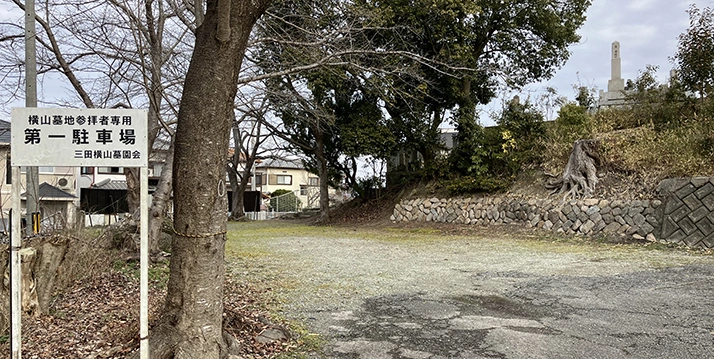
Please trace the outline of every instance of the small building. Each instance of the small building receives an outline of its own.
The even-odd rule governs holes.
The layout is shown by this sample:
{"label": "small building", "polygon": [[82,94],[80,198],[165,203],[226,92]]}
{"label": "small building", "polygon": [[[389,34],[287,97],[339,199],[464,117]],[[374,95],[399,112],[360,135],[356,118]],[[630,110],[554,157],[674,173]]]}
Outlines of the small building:
{"label": "small building", "polygon": [[[61,166],[38,166],[40,187],[38,195],[40,212],[43,219],[42,228],[56,228],[61,225],[74,223],[76,212],[78,206],[77,185],[78,168]],[[0,120],[0,166],[4,171],[0,188],[0,217],[4,223],[8,223],[9,212],[12,207],[12,179],[11,142],[11,122]],[[24,167],[21,167],[21,186],[25,188],[26,177]],[[22,194],[22,202],[21,207],[24,214],[25,210],[25,194]],[[0,231],[5,230],[5,226],[1,226]]]}
{"label": "small building", "polygon": [[255,174],[253,178],[256,178],[255,190],[268,194],[280,189],[294,192],[302,204],[302,208],[314,208],[319,207],[319,178],[315,175],[307,171],[300,160],[295,160],[270,159],[261,161],[255,165]]}

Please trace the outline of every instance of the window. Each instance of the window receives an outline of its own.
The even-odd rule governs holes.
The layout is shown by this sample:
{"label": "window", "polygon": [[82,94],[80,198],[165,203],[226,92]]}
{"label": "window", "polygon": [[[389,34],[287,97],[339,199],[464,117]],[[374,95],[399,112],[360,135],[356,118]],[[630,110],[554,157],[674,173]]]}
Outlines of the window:
{"label": "window", "polygon": [[292,183],[292,176],[290,175],[277,175],[277,179],[276,177],[277,182],[276,183],[280,185],[291,185]]}
{"label": "window", "polygon": [[6,158],[6,184],[12,184],[12,166],[11,159],[8,155]]}
{"label": "window", "polygon": [[263,182],[263,174],[257,172],[255,176],[251,177],[251,181],[253,177],[255,178],[255,185],[258,186],[262,186]]}
{"label": "window", "polygon": [[307,196],[308,194],[308,189],[307,185],[300,185],[300,195],[303,196]]}
{"label": "window", "polygon": [[93,174],[94,172],[94,167],[81,167],[81,174]]}
{"label": "window", "polygon": [[309,177],[309,185],[315,187],[319,186],[319,178],[317,177]]}
{"label": "window", "polygon": [[121,167],[97,167],[97,173],[110,174],[123,174],[123,168]]}
{"label": "window", "polygon": [[53,174],[54,172],[54,167],[52,166],[39,166],[38,168],[38,172],[41,173],[48,173]]}

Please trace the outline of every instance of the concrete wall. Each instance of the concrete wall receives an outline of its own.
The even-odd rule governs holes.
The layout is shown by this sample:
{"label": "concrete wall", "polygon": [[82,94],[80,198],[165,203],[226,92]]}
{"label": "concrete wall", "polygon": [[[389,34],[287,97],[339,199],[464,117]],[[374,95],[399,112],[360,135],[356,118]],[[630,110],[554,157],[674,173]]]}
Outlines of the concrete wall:
{"label": "concrete wall", "polygon": [[654,241],[681,243],[693,247],[714,248],[714,178],[666,180],[660,187],[660,198],[647,200],[627,200],[594,199],[572,200],[563,202],[559,199],[533,199],[505,196],[443,199],[437,198],[420,198],[403,200],[395,206],[391,220],[396,221],[440,222],[481,225],[502,224],[521,224],[529,228],[535,228],[567,234],[619,236]]}

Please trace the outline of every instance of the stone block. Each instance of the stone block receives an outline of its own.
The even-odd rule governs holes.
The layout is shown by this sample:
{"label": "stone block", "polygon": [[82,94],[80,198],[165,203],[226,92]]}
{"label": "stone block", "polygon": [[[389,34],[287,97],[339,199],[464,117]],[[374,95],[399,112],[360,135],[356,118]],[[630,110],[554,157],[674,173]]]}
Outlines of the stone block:
{"label": "stone block", "polygon": [[714,211],[714,193],[712,193],[702,199],[702,204],[708,209],[711,211]]}
{"label": "stone block", "polygon": [[669,196],[667,199],[664,210],[664,214],[667,215],[671,214],[682,206],[684,206],[684,202],[683,202],[678,198],[675,196]]}
{"label": "stone block", "polygon": [[604,206],[602,207],[601,208],[600,213],[604,215],[605,214],[609,214],[612,210],[613,209],[609,206]]}
{"label": "stone block", "polygon": [[582,201],[584,205],[588,206],[592,206],[597,205],[600,201],[599,199],[589,198],[587,199],[585,199]]}
{"label": "stone block", "polygon": [[638,206],[633,206],[628,209],[627,213],[630,217],[634,217],[635,215],[643,213],[644,207]]}
{"label": "stone block", "polygon": [[571,212],[566,215],[567,219],[573,222],[576,220],[577,220],[577,214],[571,211]]}
{"label": "stone block", "polygon": [[697,209],[689,214],[688,217],[690,219],[695,223],[708,216],[711,212],[704,206],[702,206]]}
{"label": "stone block", "polygon": [[618,207],[613,207],[612,211],[612,215],[616,217],[621,215],[622,213],[622,209]]}
{"label": "stone block", "polygon": [[706,236],[710,235],[710,234],[714,233],[714,223],[709,220],[709,219],[706,217],[695,223],[698,229]]}
{"label": "stone block", "polygon": [[587,215],[590,216],[596,213],[599,213],[601,209],[596,205],[589,207],[586,212]]}
{"label": "stone block", "polygon": [[625,234],[631,236],[636,233],[637,233],[638,229],[639,228],[635,227],[630,226],[625,232]]}
{"label": "stone block", "polygon": [[593,233],[600,233],[606,226],[605,222],[601,220],[602,221],[597,222],[593,230]]}
{"label": "stone block", "polygon": [[710,177],[692,177],[690,181],[695,187],[700,188],[707,184],[710,180]]}
{"label": "stone block", "polygon": [[664,239],[670,242],[681,243],[682,243],[686,235],[681,229],[678,229],[678,230],[674,232],[669,236],[665,238]]}
{"label": "stone block", "polygon": [[543,229],[548,230],[552,229],[553,227],[553,223],[549,220],[547,220],[543,225]]}
{"label": "stone block", "polygon": [[677,223],[670,217],[665,217],[664,222],[663,220],[662,228],[661,237],[665,239],[666,239],[672,235],[675,231],[679,230],[679,227]]}
{"label": "stone block", "polygon": [[634,216],[633,217],[633,221],[636,226],[641,226],[646,223],[646,218],[640,213],[639,213]]}
{"label": "stone block", "polygon": [[702,239],[701,243],[707,248],[711,249],[714,248],[714,234],[710,234]]}
{"label": "stone block", "polygon": [[592,221],[592,220],[588,220],[580,226],[580,231],[584,234],[589,234],[595,226],[595,222]]}
{"label": "stone block", "polygon": [[570,228],[571,230],[576,231],[578,230],[583,223],[583,222],[578,219],[579,220],[576,220]]}
{"label": "stone block", "polygon": [[694,192],[695,196],[701,200],[702,199],[713,192],[714,192],[714,185],[707,181],[704,185],[700,187]]}
{"label": "stone block", "polygon": [[568,204],[563,204],[563,206],[561,208],[561,212],[567,215],[568,214],[572,212],[572,206]]}
{"label": "stone block", "polygon": [[692,247],[696,246],[705,236],[699,231],[697,230],[686,236],[683,240],[683,242],[688,245],[686,246]]}
{"label": "stone block", "polygon": [[685,233],[688,236],[698,230],[695,224],[688,218],[684,218],[676,223],[679,225],[679,226]]}
{"label": "stone block", "polygon": [[692,193],[697,189],[692,183],[687,183],[687,184],[683,186],[674,192],[674,193],[677,197],[681,199],[686,197]]}
{"label": "stone block", "polygon": [[669,214],[669,217],[673,219],[674,221],[678,223],[683,219],[687,217],[690,212],[690,209],[686,206],[682,206],[673,212]]}
{"label": "stone block", "polygon": [[577,216],[577,217],[580,221],[584,223],[584,222],[588,220],[589,218],[586,212],[580,212]]}
{"label": "stone block", "polygon": [[615,219],[616,222],[622,225],[625,225],[626,223],[625,219],[621,216],[616,216]]}
{"label": "stone block", "polygon": [[567,220],[567,216],[563,213],[559,211],[556,213],[558,213],[558,217],[561,222],[563,222]]}
{"label": "stone block", "polygon": [[562,224],[562,228],[567,229],[571,228],[572,227],[574,222],[569,220],[567,221],[566,221]]}
{"label": "stone block", "polygon": [[631,227],[629,225],[625,224],[624,224],[619,227],[617,232],[621,234],[623,234],[627,232]]}
{"label": "stone block", "polygon": [[631,200],[629,207],[644,207],[644,205],[642,201],[638,200],[633,200],[632,202]]}
{"label": "stone block", "polygon": [[652,201],[651,202],[651,207],[655,208],[655,209],[661,206],[662,205],[662,201],[658,200],[654,200]]}
{"label": "stone block", "polygon": [[596,212],[589,216],[590,220],[591,220],[596,223],[602,220],[602,216],[600,213]]}
{"label": "stone block", "polygon": [[635,226],[635,225],[634,221],[632,217],[628,215],[623,216],[623,217],[626,223],[631,226]]}
{"label": "stone block", "polygon": [[647,216],[646,217],[646,221],[651,225],[657,227],[659,224],[658,218],[653,215],[649,215]]}
{"label": "stone block", "polygon": [[654,227],[647,223],[644,223],[641,227],[640,225],[640,230],[637,232],[644,236],[645,235],[652,233],[654,229]]}
{"label": "stone block", "polygon": [[540,215],[535,215],[529,222],[532,226],[536,226],[540,221],[541,218]]}
{"label": "stone block", "polygon": [[609,224],[613,222],[614,221],[614,217],[611,214],[607,213],[602,215],[602,220],[607,224]]}
{"label": "stone block", "polygon": [[694,210],[704,205],[702,203],[693,193],[683,198],[682,201],[688,206],[690,210]]}

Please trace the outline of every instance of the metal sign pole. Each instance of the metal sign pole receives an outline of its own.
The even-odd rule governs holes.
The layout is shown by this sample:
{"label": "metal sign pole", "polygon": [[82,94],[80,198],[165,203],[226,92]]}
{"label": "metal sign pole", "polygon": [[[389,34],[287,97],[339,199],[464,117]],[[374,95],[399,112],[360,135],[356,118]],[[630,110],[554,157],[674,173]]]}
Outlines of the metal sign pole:
{"label": "metal sign pole", "polygon": [[21,263],[19,251],[21,248],[21,198],[20,167],[12,166],[12,227],[10,251],[11,271],[11,296],[10,300],[11,304],[11,359],[21,359],[21,316],[22,312],[21,307]]}
{"label": "metal sign pole", "polygon": [[140,167],[140,235],[141,239],[140,246],[140,359],[149,359],[148,332],[148,268],[149,266],[148,259],[148,172],[147,167]]}

